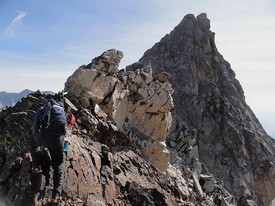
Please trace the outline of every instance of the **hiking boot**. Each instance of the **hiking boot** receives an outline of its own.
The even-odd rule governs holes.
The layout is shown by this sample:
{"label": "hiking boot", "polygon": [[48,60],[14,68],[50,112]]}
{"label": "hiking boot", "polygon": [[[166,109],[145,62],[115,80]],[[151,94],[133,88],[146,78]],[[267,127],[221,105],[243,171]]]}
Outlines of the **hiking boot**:
{"label": "hiking boot", "polygon": [[32,172],[30,178],[31,188],[33,191],[34,192],[39,192],[41,188],[42,178],[42,174],[39,174]]}
{"label": "hiking boot", "polygon": [[40,206],[41,205],[41,201],[40,192],[37,192],[34,197],[34,205],[36,206]]}
{"label": "hiking boot", "polygon": [[52,201],[50,202],[55,203],[59,203],[62,199],[59,193],[55,193],[57,194],[53,194],[52,199]]}

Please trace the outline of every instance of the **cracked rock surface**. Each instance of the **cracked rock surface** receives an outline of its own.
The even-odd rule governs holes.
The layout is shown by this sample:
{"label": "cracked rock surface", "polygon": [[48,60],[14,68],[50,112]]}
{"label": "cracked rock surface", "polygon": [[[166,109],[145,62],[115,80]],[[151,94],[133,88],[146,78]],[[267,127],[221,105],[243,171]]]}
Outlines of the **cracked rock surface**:
{"label": "cracked rock surface", "polygon": [[[275,180],[274,176],[275,162],[275,149],[274,140],[267,134],[249,106],[245,102],[244,92],[230,65],[217,50],[215,42],[215,33],[210,30],[210,21],[204,12],[196,17],[192,14],[187,14],[177,26],[150,49],[146,51],[138,62],[145,64],[151,63],[154,73],[166,72],[170,74],[170,82],[174,91],[173,95],[174,107],[172,115],[173,120],[168,141],[172,155],[171,163],[180,169],[184,165],[189,164],[191,168],[197,168],[197,171],[209,172],[222,181],[227,189],[235,196],[239,205],[269,205],[275,197]],[[191,158],[198,159],[202,168],[193,165],[189,157],[191,152]]]}

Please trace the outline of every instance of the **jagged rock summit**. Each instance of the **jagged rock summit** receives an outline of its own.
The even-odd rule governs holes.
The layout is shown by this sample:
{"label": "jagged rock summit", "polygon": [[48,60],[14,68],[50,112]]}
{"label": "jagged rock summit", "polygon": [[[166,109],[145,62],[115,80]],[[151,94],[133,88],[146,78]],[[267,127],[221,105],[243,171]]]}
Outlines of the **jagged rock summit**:
{"label": "jagged rock summit", "polygon": [[174,102],[173,119],[170,136],[168,141],[171,149],[175,153],[170,162],[180,168],[186,161],[186,154],[199,152],[197,158],[200,162],[199,172],[210,172],[217,178],[223,181],[225,186],[236,198],[239,205],[269,205],[275,197],[275,156],[275,150],[274,139],[267,135],[260,123],[245,101],[244,93],[241,86],[229,64],[218,51],[215,44],[215,35],[210,29],[210,22],[206,14],[202,13],[196,17],[191,14],[187,15],[172,32],[164,37],[143,55],[139,61],[144,64],[152,63],[153,73],[166,72],[170,73],[170,81],[174,90],[173,98]]}
{"label": "jagged rock summit", "polygon": [[[64,160],[63,190],[61,206],[95,206],[112,205],[116,206],[159,205],[202,205],[207,206],[250,205],[269,206],[275,197],[274,140],[267,135],[251,110],[246,104],[243,90],[228,62],[226,62],[216,48],[214,34],[210,29],[210,22],[206,14],[194,15],[188,13],[172,32],[164,37],[150,49],[146,51],[143,57],[137,62],[126,67],[126,71],[119,69],[119,63],[124,54],[120,50],[110,49],[94,59],[89,64],[80,66],[65,82],[66,97],[76,109],[74,111],[78,123],[68,130],[67,137],[70,141],[68,156]],[[32,123],[37,106],[53,96],[36,91],[32,93],[12,107],[7,108],[0,112],[0,204],[19,206],[50,205],[50,187],[44,187],[41,181],[41,192],[35,194],[31,189],[29,176],[31,161],[29,152],[28,138],[31,134]]]}

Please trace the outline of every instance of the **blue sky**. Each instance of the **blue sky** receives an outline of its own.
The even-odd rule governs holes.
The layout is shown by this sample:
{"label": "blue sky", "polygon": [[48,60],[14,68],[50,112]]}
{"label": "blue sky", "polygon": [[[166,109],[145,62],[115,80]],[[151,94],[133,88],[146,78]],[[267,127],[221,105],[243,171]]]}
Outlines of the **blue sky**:
{"label": "blue sky", "polygon": [[216,44],[219,51],[230,64],[242,86],[245,92],[246,100],[266,130],[271,136],[275,137],[275,80],[275,0],[234,0],[230,1],[220,0],[115,0],[15,0],[0,0],[0,91],[17,92],[27,88],[33,90],[39,89],[57,91],[62,90],[66,80],[80,65],[89,63],[94,57],[98,56],[107,49],[114,48],[121,50],[125,54],[119,67],[122,68],[138,60],[146,50],[150,48],[177,25],[187,13],[192,13],[196,15],[206,12],[211,22],[211,30],[215,32]]}

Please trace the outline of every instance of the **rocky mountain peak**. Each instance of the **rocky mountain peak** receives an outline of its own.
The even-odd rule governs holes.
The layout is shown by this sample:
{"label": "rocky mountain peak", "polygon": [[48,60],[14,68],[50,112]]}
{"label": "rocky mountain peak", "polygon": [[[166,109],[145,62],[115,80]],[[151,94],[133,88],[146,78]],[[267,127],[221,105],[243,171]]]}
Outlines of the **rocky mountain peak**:
{"label": "rocky mountain peak", "polygon": [[[65,84],[66,103],[72,108],[77,120],[76,125],[68,129],[67,138],[70,142],[68,154],[64,160],[63,188],[61,205],[67,206],[72,205],[82,206],[107,205],[191,205],[219,206],[230,205],[270,205],[275,196],[275,149],[274,140],[268,136],[245,101],[244,92],[230,65],[217,50],[213,33],[210,29],[210,21],[204,13],[196,17],[192,14],[186,15],[177,27],[147,51],[139,61],[127,66],[125,70],[119,70],[119,63],[124,53],[115,49],[107,50],[87,64],[79,67],[67,80]],[[31,130],[36,108],[53,96],[36,91],[23,98],[12,107],[5,108],[0,114],[0,204],[17,206],[50,205],[50,187],[44,187],[43,177],[40,183],[41,189],[40,193],[34,193],[31,189],[29,174],[32,160],[29,152],[28,137],[32,135]]]}
{"label": "rocky mountain peak", "polygon": [[274,140],[268,136],[246,102],[243,90],[230,65],[216,49],[214,34],[210,29],[210,22],[205,13],[196,17],[190,14],[185,16],[179,25],[168,35],[163,38],[144,54],[139,61],[144,64],[152,63],[153,73],[162,72],[168,72],[170,76],[170,81],[174,90],[173,97],[175,107],[172,114],[173,120],[168,141],[171,151],[174,155],[170,162],[180,168],[188,162],[191,168],[195,166],[186,158],[190,153],[199,161],[198,171],[204,173],[210,172],[217,178],[223,180],[225,186],[236,198],[240,205],[264,204],[268,206],[274,197],[274,178],[270,176],[274,175]]}

